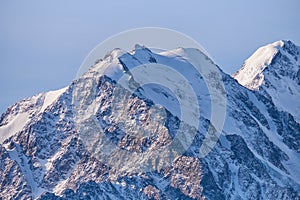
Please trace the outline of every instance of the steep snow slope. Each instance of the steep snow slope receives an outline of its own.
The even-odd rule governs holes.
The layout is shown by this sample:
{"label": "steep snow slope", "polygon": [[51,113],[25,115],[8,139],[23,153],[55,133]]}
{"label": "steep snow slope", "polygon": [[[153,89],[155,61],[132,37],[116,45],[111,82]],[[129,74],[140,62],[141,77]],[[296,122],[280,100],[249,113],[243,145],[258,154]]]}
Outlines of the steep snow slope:
{"label": "steep snow slope", "polygon": [[[4,199],[30,198],[47,199],[223,199],[300,199],[300,180],[299,176],[300,162],[300,125],[295,119],[296,115],[276,106],[282,101],[275,102],[270,95],[277,94],[275,89],[270,93],[247,89],[223,72],[204,54],[198,50],[181,48],[157,54],[142,46],[137,46],[132,52],[125,52],[119,49],[114,50],[92,67],[81,77],[66,88],[60,91],[37,95],[17,103],[11,107],[1,116],[0,129],[11,130],[4,133],[5,137],[0,148],[0,197]],[[129,83],[139,83],[131,74],[137,66],[155,63],[168,66],[182,74],[189,82],[196,95],[200,109],[199,126],[192,138],[187,134],[177,140],[181,124],[188,134],[196,129],[190,124],[179,120],[182,113],[175,93],[157,84],[149,84],[137,88],[134,93],[121,87],[116,83],[125,74]],[[208,131],[214,133],[212,120],[211,97],[207,81],[214,83],[219,75],[223,82],[227,99],[225,124],[219,139],[210,153],[205,157],[201,157],[201,147]],[[206,79],[197,72],[191,62],[196,58],[204,68],[216,67],[221,75],[212,74]],[[28,121],[16,129],[5,128],[15,121],[21,113],[28,113]],[[170,147],[183,147],[191,142],[186,151],[177,151]],[[277,57],[278,68],[280,63],[285,62],[285,57]],[[297,93],[292,93],[291,97],[296,98]]]}
{"label": "steep snow slope", "polygon": [[67,88],[65,88],[55,91],[51,91],[37,95],[29,99],[26,99],[16,104],[8,109],[3,115],[1,120],[0,133],[0,143],[3,143],[4,141],[23,129],[28,122],[32,121],[33,116],[36,116],[44,112],[46,108],[54,103],[58,98],[61,94],[65,92]]}
{"label": "steep snow slope", "polygon": [[11,136],[17,132],[18,132],[23,129],[26,123],[27,123],[29,118],[29,114],[27,113],[21,113],[17,115],[16,115],[12,121],[11,121],[7,124],[0,127],[0,142],[2,143],[7,139],[11,137]]}

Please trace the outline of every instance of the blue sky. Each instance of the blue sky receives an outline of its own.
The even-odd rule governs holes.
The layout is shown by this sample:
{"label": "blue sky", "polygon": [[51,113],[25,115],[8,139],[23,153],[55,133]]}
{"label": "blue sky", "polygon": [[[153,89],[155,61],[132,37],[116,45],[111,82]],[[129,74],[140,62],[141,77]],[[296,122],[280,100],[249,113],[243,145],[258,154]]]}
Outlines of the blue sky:
{"label": "blue sky", "polygon": [[49,1],[17,0],[1,0],[0,5],[0,65],[1,69],[0,76],[0,112],[4,111],[7,107],[17,101],[43,91],[58,89],[67,85],[73,80],[82,61],[95,46],[110,36],[129,29],[150,26],[174,29],[190,36],[200,43],[209,53],[219,66],[226,72],[231,74],[241,66],[244,60],[254,52],[259,46],[273,42],[280,39],[290,39],[300,46],[300,28],[299,24],[300,16],[300,0],[270,0],[260,1],[256,0],[248,1],[233,0],[225,1],[216,0],[204,1],[199,0],[189,1],[143,1],[139,0],[83,1],[66,0],[62,1],[54,0]]}

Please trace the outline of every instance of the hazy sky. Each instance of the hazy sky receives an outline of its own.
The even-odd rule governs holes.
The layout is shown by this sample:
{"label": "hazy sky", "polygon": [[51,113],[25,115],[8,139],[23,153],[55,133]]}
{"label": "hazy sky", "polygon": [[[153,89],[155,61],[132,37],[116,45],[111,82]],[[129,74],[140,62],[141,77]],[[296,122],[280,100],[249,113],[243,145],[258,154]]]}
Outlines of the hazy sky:
{"label": "hazy sky", "polygon": [[231,74],[240,67],[245,59],[249,56],[260,46],[281,39],[290,39],[300,46],[300,0],[262,0],[243,1],[239,0],[231,1],[214,0],[204,1],[199,0],[189,1],[163,0],[159,1],[125,0],[94,1],[54,0],[49,1],[17,0],[0,0],[0,65],[1,69],[0,76],[0,112],[4,111],[8,106],[23,98],[28,97],[40,92],[61,88],[67,85],[73,80],[82,61],[93,48],[107,37],[132,28],[155,26],[174,29],[190,36],[201,44],[224,71]]}

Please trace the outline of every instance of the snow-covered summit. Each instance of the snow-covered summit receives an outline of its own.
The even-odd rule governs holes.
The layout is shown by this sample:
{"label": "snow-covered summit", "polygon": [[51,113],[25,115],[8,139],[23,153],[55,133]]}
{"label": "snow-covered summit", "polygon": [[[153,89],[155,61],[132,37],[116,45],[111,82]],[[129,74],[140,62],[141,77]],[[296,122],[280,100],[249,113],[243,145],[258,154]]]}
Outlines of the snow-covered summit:
{"label": "snow-covered summit", "polygon": [[[223,73],[217,65],[202,51],[194,48],[184,48],[180,47],[175,49],[156,52],[140,44],[136,44],[133,50],[127,52],[120,49],[115,49],[109,53],[101,60],[93,66],[78,80],[78,84],[86,85],[88,80],[95,80],[102,76],[106,76],[114,81],[118,82],[123,77],[134,80],[137,84],[141,85],[146,80],[138,80],[138,77],[146,75],[153,79],[155,77],[162,77],[157,82],[162,81],[161,85],[157,84],[149,84],[139,91],[144,96],[157,104],[162,105],[170,111],[174,115],[180,118],[181,114],[180,108],[174,94],[164,89],[164,84],[170,80],[174,82],[170,83],[174,86],[183,87],[181,80],[173,76],[177,73],[184,77],[187,82],[191,85],[195,92],[199,101],[204,99],[208,102],[210,101],[210,97],[207,85],[200,77],[206,73],[206,79],[221,79]],[[201,115],[210,118],[210,103],[204,103],[208,109],[201,109]],[[136,76],[131,73],[139,67],[144,67],[147,66],[148,72],[144,71]],[[167,69],[170,73],[165,73],[165,77],[160,72],[155,72],[154,65]],[[219,77],[209,76],[210,71],[220,75]],[[89,88],[95,87],[98,85],[91,85],[95,81],[89,81]],[[202,72],[199,72],[195,64],[202,68]],[[147,76],[142,79],[150,79]],[[188,91],[182,91],[182,93],[186,93]],[[177,80],[178,85],[175,84]]]}
{"label": "snow-covered summit", "polygon": [[[212,59],[206,53],[194,48],[185,48],[179,47],[175,49],[169,50],[160,50],[158,52],[147,47],[141,44],[135,44],[134,48],[131,51],[127,52],[124,50],[116,48],[106,54],[106,55],[103,59],[99,59],[85,74],[84,77],[88,77],[98,75],[105,75],[109,77],[114,80],[118,80],[125,72],[136,66],[149,63],[159,63],[167,65],[170,65],[166,58],[172,59],[176,57],[176,61],[177,60],[188,63],[192,58],[198,57],[203,57],[210,63],[215,66]],[[129,61],[130,63],[126,65],[125,62]]]}
{"label": "snow-covered summit", "polygon": [[[255,90],[259,89],[260,86],[265,83],[265,77],[266,73],[264,72],[266,68],[268,68],[271,64],[275,62],[276,58],[281,55],[285,55],[285,59],[290,59],[291,62],[295,62],[293,64],[297,66],[299,54],[299,47],[298,47],[290,41],[280,40],[262,47],[261,47],[254,52],[244,63],[241,69],[232,75],[240,84],[250,89]],[[268,70],[277,70],[273,68]],[[288,69],[281,69],[284,70],[290,70]],[[285,66],[281,66],[281,68],[283,67]]]}
{"label": "snow-covered summit", "polygon": [[263,72],[266,67],[271,64],[272,61],[275,56],[278,52],[280,48],[284,45],[284,41],[280,40],[271,44],[261,47],[254,52],[244,63],[241,69],[236,72],[233,76],[240,84],[250,89],[258,89],[261,84],[263,84],[264,78]]}
{"label": "snow-covered summit", "polygon": [[289,41],[281,40],[271,44],[261,47],[249,58],[245,61],[242,68],[232,76],[242,85],[252,90],[259,90],[263,93],[267,93],[272,99],[274,103],[280,110],[292,113],[299,123],[300,119],[300,106],[299,102],[300,94],[300,47]]}

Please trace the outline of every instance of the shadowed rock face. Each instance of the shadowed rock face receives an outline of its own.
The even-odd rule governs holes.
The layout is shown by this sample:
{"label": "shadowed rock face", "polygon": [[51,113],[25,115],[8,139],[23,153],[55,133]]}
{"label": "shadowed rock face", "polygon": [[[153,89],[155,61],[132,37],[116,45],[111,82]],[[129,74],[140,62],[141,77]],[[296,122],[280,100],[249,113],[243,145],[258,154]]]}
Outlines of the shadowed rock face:
{"label": "shadowed rock face", "polygon": [[[94,66],[80,78],[76,80],[44,109],[46,94],[40,94],[21,101],[10,107],[1,117],[0,128],[8,127],[21,113],[28,113],[28,119],[21,128],[3,141],[0,150],[0,198],[7,199],[153,199],[300,199],[300,178],[297,169],[300,169],[300,126],[298,121],[298,116],[279,106],[280,100],[273,101],[277,91],[267,79],[261,89],[252,91],[240,85],[230,76],[220,71],[227,95],[227,110],[224,128],[218,141],[210,153],[204,158],[200,157],[199,150],[207,133],[210,123],[210,118],[204,114],[200,116],[200,121],[196,134],[187,150],[181,155],[177,150],[165,148],[171,144],[178,133],[181,123],[187,132],[196,129],[183,122],[169,110],[157,105],[144,94],[152,88],[157,99],[169,99],[172,105],[174,95],[162,88],[160,94],[158,86],[140,88],[133,94],[118,85],[108,76],[99,73],[98,68],[107,63],[127,71],[137,63],[169,63],[188,72],[190,64],[186,60],[154,53],[144,47],[135,54],[109,55]],[[83,104],[75,105],[84,110],[95,102],[94,119],[81,120],[82,126],[78,126],[77,122],[78,109],[74,111],[74,91],[84,94],[77,100]],[[296,64],[289,59],[298,55],[292,43],[286,43],[283,47],[286,56],[276,56],[268,69],[273,65],[285,67],[283,63]],[[199,76],[194,76],[202,88],[198,94],[200,109],[210,109],[204,80]],[[298,78],[294,73],[293,82],[289,82],[290,88],[299,88]],[[274,69],[279,75],[280,80],[287,76],[290,78],[290,73]],[[184,146],[185,137],[175,145]],[[297,95],[293,89],[292,98]],[[268,77],[276,76],[270,72]],[[267,87],[275,89],[270,92]]]}

